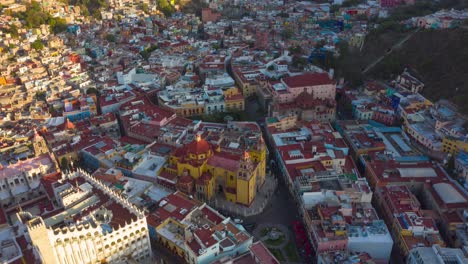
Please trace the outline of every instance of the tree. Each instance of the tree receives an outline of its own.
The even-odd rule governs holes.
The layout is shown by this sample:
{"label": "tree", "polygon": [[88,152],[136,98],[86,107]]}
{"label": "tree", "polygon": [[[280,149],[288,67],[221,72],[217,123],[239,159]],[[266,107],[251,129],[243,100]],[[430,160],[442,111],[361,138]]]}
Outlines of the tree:
{"label": "tree", "polygon": [[106,40],[109,42],[115,42],[116,40],[116,39],[115,35],[111,34],[107,34],[106,36]]}
{"label": "tree", "polygon": [[158,46],[155,44],[151,45],[149,48],[145,49],[150,53],[156,50],[157,48],[158,50]]}
{"label": "tree", "polygon": [[31,45],[31,47],[35,49],[36,50],[42,50],[44,47],[44,45],[41,40],[37,39],[39,40],[35,40]]}
{"label": "tree", "polygon": [[50,27],[50,30],[56,34],[59,33],[63,32],[67,29],[67,25],[66,20],[58,17],[59,18],[51,18],[48,23]]}
{"label": "tree", "polygon": [[81,11],[81,15],[87,16],[91,15],[95,18],[97,19],[101,19],[101,16],[100,9],[105,9],[109,7],[109,5],[106,0],[61,0],[63,1],[67,1],[71,5],[79,6]]}
{"label": "tree", "polygon": [[149,8],[148,4],[144,3],[142,4],[140,4],[139,7],[143,12],[148,13],[149,13]]}
{"label": "tree", "polygon": [[343,2],[342,7],[347,7],[356,6],[360,4],[366,2],[363,0],[348,0]]}
{"label": "tree", "polygon": [[42,101],[46,101],[46,93],[42,91],[38,91],[40,92],[37,92],[35,96],[37,100]]}
{"label": "tree", "polygon": [[99,95],[99,91],[95,88],[92,87],[92,88],[87,89],[86,94],[94,94]]}
{"label": "tree", "polygon": [[173,14],[175,10],[174,10],[173,6],[171,6],[168,2],[168,0],[157,0],[157,4],[158,10],[162,12],[164,15],[168,17],[172,15],[172,12]]}
{"label": "tree", "polygon": [[18,33],[18,29],[16,25],[15,24],[11,24],[9,28],[5,31],[8,33],[14,38],[17,38],[19,36]]}
{"label": "tree", "polygon": [[60,166],[62,170],[68,170],[69,168],[69,163],[67,158],[66,157],[62,157],[61,161],[60,162]]}
{"label": "tree", "polygon": [[291,54],[301,54],[302,52],[302,47],[298,45],[297,45],[293,47],[289,47],[289,49],[288,49]]}
{"label": "tree", "polygon": [[296,56],[293,56],[292,61],[292,65],[297,68],[299,69],[303,69],[307,64],[307,60],[305,58],[298,56],[294,55]]}
{"label": "tree", "polygon": [[148,51],[144,50],[140,52],[140,55],[144,58],[142,59],[148,60],[150,56],[150,53]]}
{"label": "tree", "polygon": [[102,16],[100,10],[96,9],[97,10],[93,10],[92,13],[92,17],[93,17],[98,20],[101,20],[102,18]]}

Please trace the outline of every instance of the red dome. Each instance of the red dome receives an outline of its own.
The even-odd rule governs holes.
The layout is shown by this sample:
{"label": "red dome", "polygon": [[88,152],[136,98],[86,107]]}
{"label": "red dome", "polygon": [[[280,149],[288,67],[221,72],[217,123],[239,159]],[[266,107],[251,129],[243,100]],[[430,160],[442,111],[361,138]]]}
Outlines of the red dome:
{"label": "red dome", "polygon": [[189,144],[188,144],[186,149],[188,154],[193,154],[197,155],[202,154],[206,154],[210,152],[211,151],[211,147],[209,143],[201,138],[198,134],[197,137],[197,138]]}

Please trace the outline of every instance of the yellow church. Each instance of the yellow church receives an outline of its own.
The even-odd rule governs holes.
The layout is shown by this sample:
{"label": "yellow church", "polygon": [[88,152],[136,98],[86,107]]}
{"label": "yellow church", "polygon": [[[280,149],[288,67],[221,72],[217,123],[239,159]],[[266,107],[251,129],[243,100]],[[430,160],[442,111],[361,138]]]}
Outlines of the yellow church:
{"label": "yellow church", "polygon": [[211,145],[198,134],[195,140],[173,152],[169,159],[169,165],[165,169],[170,173],[178,175],[177,188],[188,194],[194,194],[198,199],[205,200],[210,200],[217,194],[224,194],[225,198],[232,202],[249,206],[254,200],[257,190],[265,182],[266,149],[263,139],[255,146],[238,153],[223,151],[220,146]]}

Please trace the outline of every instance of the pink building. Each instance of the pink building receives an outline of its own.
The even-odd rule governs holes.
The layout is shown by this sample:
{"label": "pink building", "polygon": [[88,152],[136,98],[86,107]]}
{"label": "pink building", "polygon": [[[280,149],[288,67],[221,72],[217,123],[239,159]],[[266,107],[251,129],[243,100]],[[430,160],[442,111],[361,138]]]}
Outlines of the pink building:
{"label": "pink building", "polygon": [[289,103],[295,101],[298,96],[303,92],[308,92],[306,93],[312,94],[314,99],[334,99],[336,92],[336,82],[330,78],[327,73],[305,73],[300,75],[283,78],[280,82],[272,86],[273,94],[276,99],[278,103]]}
{"label": "pink building", "polygon": [[271,116],[277,116],[282,115],[288,112],[293,112],[298,115],[300,119],[309,120],[333,121],[335,117],[335,108],[336,82],[330,78],[327,73],[304,73],[300,75],[287,77],[282,79],[278,82],[269,82],[268,87],[273,97],[273,102],[270,109]]}

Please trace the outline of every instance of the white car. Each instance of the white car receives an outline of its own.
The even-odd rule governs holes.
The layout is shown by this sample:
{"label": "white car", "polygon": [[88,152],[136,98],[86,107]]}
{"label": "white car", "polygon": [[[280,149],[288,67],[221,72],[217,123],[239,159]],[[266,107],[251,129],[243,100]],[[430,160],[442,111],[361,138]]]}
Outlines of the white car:
{"label": "white car", "polygon": [[235,220],[234,218],[234,222],[237,224],[242,224],[243,222],[243,220],[236,218]]}

